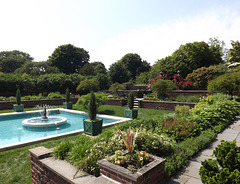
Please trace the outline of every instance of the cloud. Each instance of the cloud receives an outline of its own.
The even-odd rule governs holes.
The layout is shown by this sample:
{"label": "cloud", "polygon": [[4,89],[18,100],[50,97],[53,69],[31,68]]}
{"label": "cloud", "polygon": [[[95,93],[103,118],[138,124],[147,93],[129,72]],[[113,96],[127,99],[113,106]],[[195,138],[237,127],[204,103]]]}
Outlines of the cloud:
{"label": "cloud", "polygon": [[240,21],[240,17],[238,12],[234,11],[222,11],[211,11],[202,15],[194,17],[189,17],[182,20],[178,20],[174,22],[169,24],[157,25],[149,27],[144,27],[138,30],[132,30],[124,34],[120,35],[116,37],[110,38],[105,41],[104,47],[97,52],[92,57],[93,61],[96,58],[104,63],[107,68],[111,64],[122,58],[125,54],[130,53],[137,53],[141,56],[143,60],[146,60],[152,64],[159,59],[160,59],[172,54],[182,44],[197,41],[203,41],[208,42],[210,37],[217,37],[225,42],[227,46],[227,48],[231,48],[230,40],[239,40]]}

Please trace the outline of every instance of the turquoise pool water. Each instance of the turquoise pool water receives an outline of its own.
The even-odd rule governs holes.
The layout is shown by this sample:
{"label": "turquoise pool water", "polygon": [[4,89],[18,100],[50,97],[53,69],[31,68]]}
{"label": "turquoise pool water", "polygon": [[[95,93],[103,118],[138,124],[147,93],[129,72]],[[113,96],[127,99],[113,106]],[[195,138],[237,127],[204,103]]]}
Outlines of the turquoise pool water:
{"label": "turquoise pool water", "polygon": [[[40,117],[40,113],[39,112],[27,113],[23,113],[15,115],[0,116],[0,148],[4,146],[26,142],[33,140],[44,138],[71,132],[78,131],[82,129],[83,129],[83,119],[88,119],[88,116],[84,114],[80,114],[58,110],[51,110],[49,116],[53,115],[54,116],[59,116],[67,118],[67,122],[66,124],[59,127],[55,127],[50,129],[49,128],[43,129],[32,129],[26,128],[22,126],[22,121],[26,119],[36,117]],[[103,119],[103,125],[119,121],[119,120],[116,119],[100,118]]]}

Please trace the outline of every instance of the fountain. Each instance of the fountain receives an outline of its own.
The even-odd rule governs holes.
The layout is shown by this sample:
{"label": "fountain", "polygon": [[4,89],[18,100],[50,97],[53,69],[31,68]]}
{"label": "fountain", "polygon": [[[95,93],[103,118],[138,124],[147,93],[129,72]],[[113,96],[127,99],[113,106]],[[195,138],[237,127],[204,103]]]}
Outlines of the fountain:
{"label": "fountain", "polygon": [[65,124],[67,121],[67,119],[63,117],[53,116],[48,116],[49,112],[47,111],[46,106],[43,106],[43,110],[41,113],[40,111],[41,117],[36,117],[28,119],[22,121],[22,125],[25,127],[30,128],[45,128],[54,127],[58,127]]}

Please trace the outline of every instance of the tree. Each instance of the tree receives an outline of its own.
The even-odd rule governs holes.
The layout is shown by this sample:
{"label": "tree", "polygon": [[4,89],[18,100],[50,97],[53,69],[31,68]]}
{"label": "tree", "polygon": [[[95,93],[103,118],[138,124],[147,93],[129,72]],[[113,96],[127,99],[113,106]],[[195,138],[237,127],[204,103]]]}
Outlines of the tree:
{"label": "tree", "polygon": [[74,46],[70,44],[66,44],[68,45],[62,45],[55,49],[55,50],[49,58],[49,61],[52,62],[52,66],[56,66],[60,71],[61,72],[68,74],[73,73],[78,73],[81,67],[83,67],[87,62],[88,64],[89,60],[90,57],[87,51],[86,52],[83,48],[79,48]]}
{"label": "tree", "polygon": [[215,59],[220,60],[215,62],[221,63],[223,62],[221,61],[226,59],[227,49],[226,50],[224,41],[221,41],[217,38],[219,37],[213,37],[215,38],[210,38],[208,43],[210,50],[213,54]]}
{"label": "tree", "polygon": [[130,80],[130,72],[124,68],[123,64],[119,61],[117,62],[116,62],[111,65],[110,66],[109,71],[109,75],[111,79],[112,83],[117,83],[115,82],[122,83],[126,82]]}
{"label": "tree", "polygon": [[15,70],[15,73],[23,74],[24,73],[32,75],[41,75],[53,73],[60,73],[59,69],[57,67],[53,66],[50,65],[52,64],[48,62],[44,62],[45,61],[41,62],[27,62],[23,65],[22,66],[22,67]]}
{"label": "tree", "polygon": [[24,63],[33,61],[33,58],[28,54],[27,53],[16,50],[12,50],[14,51],[4,51],[0,52],[0,71],[6,73],[13,73],[16,69],[21,67]]}
{"label": "tree", "polygon": [[97,80],[95,79],[86,79],[82,81],[81,81],[76,89],[76,91],[80,92],[82,94],[86,94],[90,92],[91,91],[97,91],[99,88],[99,84]]}
{"label": "tree", "polygon": [[106,69],[103,63],[101,62],[94,62],[92,63],[88,63],[83,66],[79,71],[79,74],[86,76],[90,75],[94,75],[95,76],[100,73],[102,74],[106,74],[106,72],[107,74]]}
{"label": "tree", "polygon": [[158,61],[152,68],[154,68],[156,64],[157,65],[159,69],[158,73],[159,72],[161,71],[166,74],[170,74],[172,75],[178,71],[180,71],[182,77],[184,78],[190,73],[194,70],[201,67],[209,67],[207,66],[218,64],[223,62],[222,57],[221,59],[221,54],[219,54],[217,50],[214,46],[210,47],[207,43],[203,42],[194,42],[192,43],[188,43],[184,45],[181,45],[172,55]]}
{"label": "tree", "polygon": [[228,55],[228,62],[232,63],[236,62],[240,62],[240,42],[238,41],[231,41],[232,48],[229,50]]}
{"label": "tree", "polygon": [[129,53],[122,57],[122,59],[120,61],[125,69],[129,71],[131,79],[135,79],[137,75],[138,75],[142,72],[146,72],[150,70],[150,64],[145,61],[142,61],[141,57],[137,54]]}

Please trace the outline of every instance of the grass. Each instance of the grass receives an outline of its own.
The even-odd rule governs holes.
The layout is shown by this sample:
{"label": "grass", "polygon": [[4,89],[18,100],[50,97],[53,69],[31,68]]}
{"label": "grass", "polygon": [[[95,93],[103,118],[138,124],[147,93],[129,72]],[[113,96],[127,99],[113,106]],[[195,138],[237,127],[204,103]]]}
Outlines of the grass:
{"label": "grass", "polygon": [[[32,183],[31,179],[30,158],[28,150],[29,149],[40,146],[44,146],[48,148],[52,148],[54,147],[64,140],[68,139],[70,140],[75,139],[80,135],[75,135],[77,136],[71,136],[66,138],[62,138],[55,140],[48,141],[24,147],[11,150],[5,151],[0,152],[0,183],[3,184],[11,184],[15,183],[20,184],[28,184]],[[99,113],[103,113],[108,115],[119,116],[123,117],[124,115],[124,109],[127,107],[114,106],[104,105],[100,107],[99,108]],[[148,109],[139,109],[139,118],[152,117],[157,118],[163,116],[164,114],[173,113],[172,111],[164,111]],[[0,113],[4,113],[13,112],[13,110],[1,110]],[[25,111],[32,110],[36,110],[33,108],[25,108]],[[57,107],[61,107],[63,106],[59,106]],[[84,109],[80,109],[78,110],[82,110]]]}

